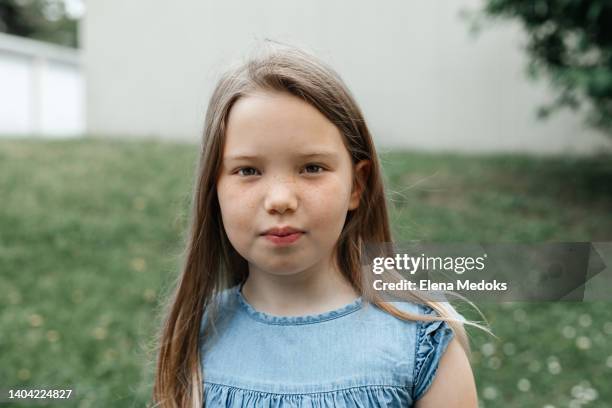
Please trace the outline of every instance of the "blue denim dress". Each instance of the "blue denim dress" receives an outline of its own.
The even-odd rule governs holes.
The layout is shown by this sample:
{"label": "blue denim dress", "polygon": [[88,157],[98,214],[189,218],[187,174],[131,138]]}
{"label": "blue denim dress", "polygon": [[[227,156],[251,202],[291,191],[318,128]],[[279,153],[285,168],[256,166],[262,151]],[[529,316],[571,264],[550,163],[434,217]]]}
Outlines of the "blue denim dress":
{"label": "blue denim dress", "polygon": [[[403,408],[410,407],[426,392],[434,377],[441,357],[454,334],[446,322],[402,321],[360,298],[338,309],[320,314],[291,317],[276,316],[257,311],[242,297],[240,285],[223,291],[211,326],[206,312],[201,325],[201,351],[205,407],[272,407],[276,408],[311,407],[374,407]],[[435,314],[434,310],[426,306],[408,302],[394,302],[400,310],[421,314]]]}

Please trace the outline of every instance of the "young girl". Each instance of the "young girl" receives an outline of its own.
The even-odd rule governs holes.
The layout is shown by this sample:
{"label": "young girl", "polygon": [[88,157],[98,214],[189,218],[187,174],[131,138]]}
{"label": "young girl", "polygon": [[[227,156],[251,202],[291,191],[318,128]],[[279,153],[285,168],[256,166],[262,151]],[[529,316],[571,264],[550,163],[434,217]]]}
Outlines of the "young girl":
{"label": "young girl", "polygon": [[263,54],[226,73],[216,86],[206,113],[204,137],[193,201],[193,219],[184,269],[172,299],[161,337],[153,397],[157,407],[383,407],[477,407],[477,395],[469,360],[469,345],[463,324],[479,325],[466,321],[446,302],[434,303],[412,293],[404,302],[385,302],[368,292],[362,279],[361,244],[392,242],[380,167],[373,142],[359,107],[337,73],[304,51],[275,45]]}

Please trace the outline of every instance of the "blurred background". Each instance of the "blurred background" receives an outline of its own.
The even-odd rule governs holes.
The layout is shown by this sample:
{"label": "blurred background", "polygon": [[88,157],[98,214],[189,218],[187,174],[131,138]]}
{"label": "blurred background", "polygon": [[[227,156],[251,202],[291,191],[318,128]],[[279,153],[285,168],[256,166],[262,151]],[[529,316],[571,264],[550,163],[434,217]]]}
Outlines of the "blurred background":
{"label": "blurred background", "polygon": [[[320,56],[340,73],[362,107],[381,156],[395,239],[447,242],[513,242],[612,241],[612,5],[607,1],[529,0],[349,1],[269,2],[156,1],[0,0],[0,388],[40,387],[73,388],[79,397],[60,406],[86,407],[143,406],[149,401],[155,357],[153,350],[162,305],[178,274],[206,105],[216,81],[228,64],[244,57],[265,38],[300,46]],[[610,301],[584,302],[478,304],[498,339],[470,330],[480,407],[612,407],[612,295]],[[468,318],[483,320],[473,309],[457,305]]]}

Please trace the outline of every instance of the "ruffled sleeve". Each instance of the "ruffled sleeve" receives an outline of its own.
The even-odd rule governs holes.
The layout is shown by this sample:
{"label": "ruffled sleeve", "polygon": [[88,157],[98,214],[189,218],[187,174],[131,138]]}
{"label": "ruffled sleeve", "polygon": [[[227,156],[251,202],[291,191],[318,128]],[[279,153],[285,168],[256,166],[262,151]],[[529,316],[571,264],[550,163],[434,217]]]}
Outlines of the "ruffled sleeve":
{"label": "ruffled sleeve", "polygon": [[[421,398],[429,388],[435,377],[440,360],[443,354],[454,335],[453,331],[448,323],[444,321],[419,321],[417,331],[416,354],[414,372],[414,377],[413,400],[415,401]],[[437,312],[429,306],[422,305],[424,314],[438,316]]]}

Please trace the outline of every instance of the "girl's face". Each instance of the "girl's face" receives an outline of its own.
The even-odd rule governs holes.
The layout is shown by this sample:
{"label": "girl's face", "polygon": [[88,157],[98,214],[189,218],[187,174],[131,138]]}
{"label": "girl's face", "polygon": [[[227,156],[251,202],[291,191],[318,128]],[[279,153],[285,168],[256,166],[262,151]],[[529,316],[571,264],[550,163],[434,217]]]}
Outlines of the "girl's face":
{"label": "girl's face", "polygon": [[[343,143],[340,131],[314,107],[291,94],[276,92],[258,92],[240,98],[233,106],[228,116],[221,170],[217,182],[217,193],[225,232],[237,252],[248,261],[250,272],[255,270],[278,275],[286,275],[329,268],[334,262],[332,250],[340,235],[348,211],[358,207],[360,190],[353,188],[353,172],[351,158]],[[294,242],[278,243],[264,232],[276,227],[290,227],[303,231]],[[355,168],[358,178],[363,176],[367,161],[361,161]]]}

